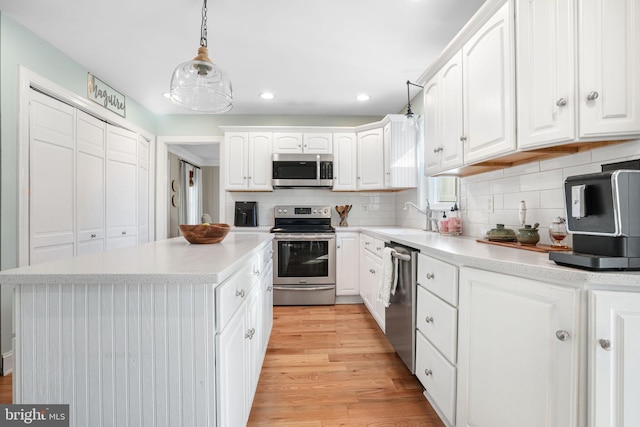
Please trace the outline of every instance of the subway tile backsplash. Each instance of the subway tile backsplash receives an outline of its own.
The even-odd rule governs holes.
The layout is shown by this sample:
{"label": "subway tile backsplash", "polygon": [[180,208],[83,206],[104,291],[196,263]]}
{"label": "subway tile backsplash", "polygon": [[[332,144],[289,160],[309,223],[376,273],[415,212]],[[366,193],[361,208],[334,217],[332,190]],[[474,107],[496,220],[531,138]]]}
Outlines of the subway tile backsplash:
{"label": "subway tile backsplash", "polygon": [[504,223],[507,228],[519,228],[518,210],[520,201],[525,200],[527,207],[527,224],[540,223],[541,243],[549,244],[548,227],[555,216],[565,217],[563,183],[566,177],[581,174],[599,172],[602,164],[640,158],[640,140],[635,140],[630,142],[609,146],[543,161],[529,163],[509,168],[472,176],[461,179],[461,203],[463,223],[463,234],[480,238],[498,223]]}

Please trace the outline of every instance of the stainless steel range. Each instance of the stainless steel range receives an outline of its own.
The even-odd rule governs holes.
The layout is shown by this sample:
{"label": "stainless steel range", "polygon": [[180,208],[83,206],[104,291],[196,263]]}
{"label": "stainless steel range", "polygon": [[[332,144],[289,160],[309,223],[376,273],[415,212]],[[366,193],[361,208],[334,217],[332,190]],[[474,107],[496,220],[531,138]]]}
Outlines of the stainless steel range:
{"label": "stainless steel range", "polygon": [[335,303],[335,230],[331,225],[331,210],[329,206],[310,205],[306,206],[286,206],[274,206],[274,215],[275,225],[270,231],[275,234],[273,243],[274,249],[274,305],[329,305]]}

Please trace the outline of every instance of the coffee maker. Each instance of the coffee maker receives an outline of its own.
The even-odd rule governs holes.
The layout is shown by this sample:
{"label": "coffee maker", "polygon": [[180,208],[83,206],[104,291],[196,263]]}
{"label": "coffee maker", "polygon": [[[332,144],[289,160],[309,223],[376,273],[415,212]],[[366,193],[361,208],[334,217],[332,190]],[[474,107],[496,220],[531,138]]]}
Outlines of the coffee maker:
{"label": "coffee maker", "polygon": [[234,226],[239,227],[258,227],[258,221],[257,202],[236,201],[235,205]]}
{"label": "coffee maker", "polygon": [[621,169],[607,170],[603,167],[603,172],[566,177],[564,184],[567,229],[573,236],[573,252],[551,252],[548,257],[557,264],[591,270],[640,270],[640,170]]}

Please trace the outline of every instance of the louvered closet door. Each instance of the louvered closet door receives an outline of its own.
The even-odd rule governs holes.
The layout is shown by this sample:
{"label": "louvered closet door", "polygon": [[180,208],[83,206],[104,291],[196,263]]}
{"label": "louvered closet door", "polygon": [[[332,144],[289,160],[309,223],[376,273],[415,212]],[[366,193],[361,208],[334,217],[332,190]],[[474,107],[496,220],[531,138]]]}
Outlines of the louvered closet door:
{"label": "louvered closet door", "polygon": [[70,106],[32,90],[30,105],[29,180],[30,184],[29,215],[29,236],[30,244],[29,264],[33,264],[71,257],[75,254],[75,127],[75,110]]}

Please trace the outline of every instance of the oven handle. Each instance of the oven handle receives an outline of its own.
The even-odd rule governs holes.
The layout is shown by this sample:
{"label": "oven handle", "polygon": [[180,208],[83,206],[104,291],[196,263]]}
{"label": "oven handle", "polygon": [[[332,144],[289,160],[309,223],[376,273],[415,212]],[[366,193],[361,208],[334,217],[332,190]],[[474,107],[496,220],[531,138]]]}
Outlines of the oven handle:
{"label": "oven handle", "polygon": [[274,240],[326,240],[335,239],[335,233],[326,233],[308,234],[300,233],[302,234],[280,233],[274,233]]}
{"label": "oven handle", "polygon": [[312,291],[329,290],[334,289],[334,285],[321,286],[307,287],[282,286],[275,286],[274,284],[273,288],[274,290],[297,291]]}

